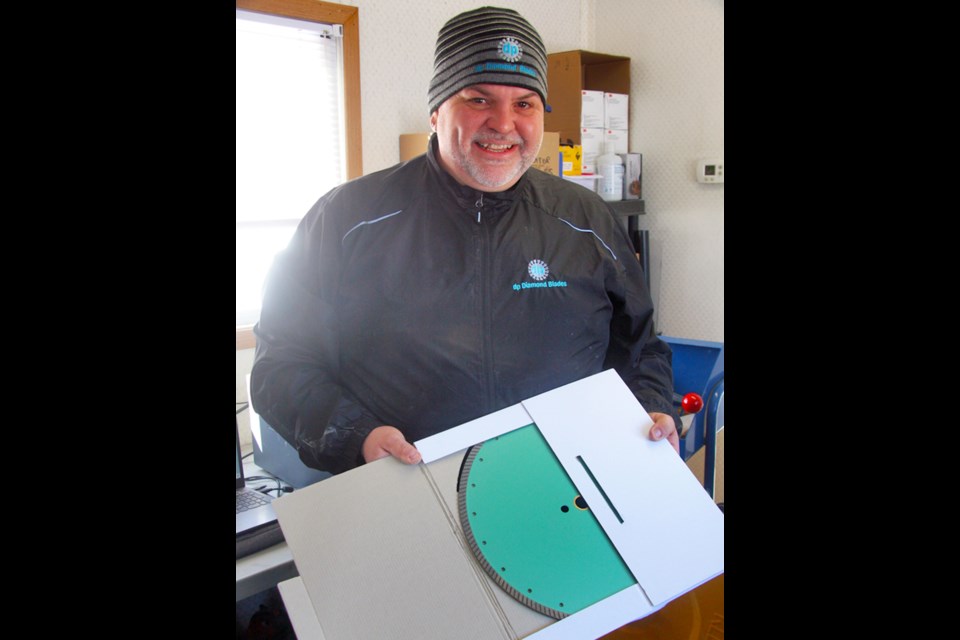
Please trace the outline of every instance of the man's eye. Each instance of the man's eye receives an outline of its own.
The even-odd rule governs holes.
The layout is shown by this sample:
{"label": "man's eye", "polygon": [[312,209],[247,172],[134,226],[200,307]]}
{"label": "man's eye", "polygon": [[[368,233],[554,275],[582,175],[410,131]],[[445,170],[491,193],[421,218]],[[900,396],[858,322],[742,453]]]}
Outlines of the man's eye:
{"label": "man's eye", "polygon": [[531,107],[531,103],[523,101],[517,103],[517,106],[522,109],[527,109]]}
{"label": "man's eye", "polygon": [[471,98],[470,102],[477,104],[485,104],[486,102],[486,98],[476,97],[475,98]]}

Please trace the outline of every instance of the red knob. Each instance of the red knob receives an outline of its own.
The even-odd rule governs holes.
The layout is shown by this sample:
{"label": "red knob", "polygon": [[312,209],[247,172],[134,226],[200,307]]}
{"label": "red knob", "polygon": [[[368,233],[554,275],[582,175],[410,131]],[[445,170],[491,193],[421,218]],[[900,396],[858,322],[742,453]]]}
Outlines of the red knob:
{"label": "red knob", "polygon": [[685,413],[692,414],[699,412],[703,406],[703,400],[699,394],[691,392],[683,396],[681,404]]}

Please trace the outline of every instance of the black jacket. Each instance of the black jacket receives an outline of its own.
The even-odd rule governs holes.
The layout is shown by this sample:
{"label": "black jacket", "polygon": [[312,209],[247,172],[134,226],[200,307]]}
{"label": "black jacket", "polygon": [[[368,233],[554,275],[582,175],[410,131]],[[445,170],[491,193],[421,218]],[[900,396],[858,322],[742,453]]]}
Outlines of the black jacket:
{"label": "black jacket", "polygon": [[298,450],[305,464],[337,474],[362,463],[360,447],[371,429],[383,424],[397,426],[411,442],[461,424],[543,392],[609,368],[615,368],[647,411],[674,414],[670,347],[654,335],[652,301],[623,226],[599,196],[571,182],[531,168],[512,189],[501,193],[482,193],[458,184],[437,164],[435,136],[426,155],[343,184],[323,196],[303,218],[287,249],[277,257],[266,284],[251,377],[251,399],[257,412]]}

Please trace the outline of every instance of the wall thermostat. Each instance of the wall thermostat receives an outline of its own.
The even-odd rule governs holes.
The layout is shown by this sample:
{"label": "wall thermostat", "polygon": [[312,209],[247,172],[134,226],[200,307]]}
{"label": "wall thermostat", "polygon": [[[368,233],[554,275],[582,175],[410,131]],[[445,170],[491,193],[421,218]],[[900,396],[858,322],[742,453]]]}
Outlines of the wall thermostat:
{"label": "wall thermostat", "polygon": [[724,183],[723,164],[723,159],[702,159],[698,162],[697,169],[697,181],[701,183]]}

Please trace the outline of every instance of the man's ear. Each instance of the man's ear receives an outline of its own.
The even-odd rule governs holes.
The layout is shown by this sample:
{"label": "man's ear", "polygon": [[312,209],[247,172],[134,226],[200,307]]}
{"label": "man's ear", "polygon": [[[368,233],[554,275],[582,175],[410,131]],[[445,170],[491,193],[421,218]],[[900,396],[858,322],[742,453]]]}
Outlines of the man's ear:
{"label": "man's ear", "polygon": [[430,122],[431,128],[433,132],[436,132],[436,126],[438,114],[438,111],[434,111],[431,115],[430,118]]}

